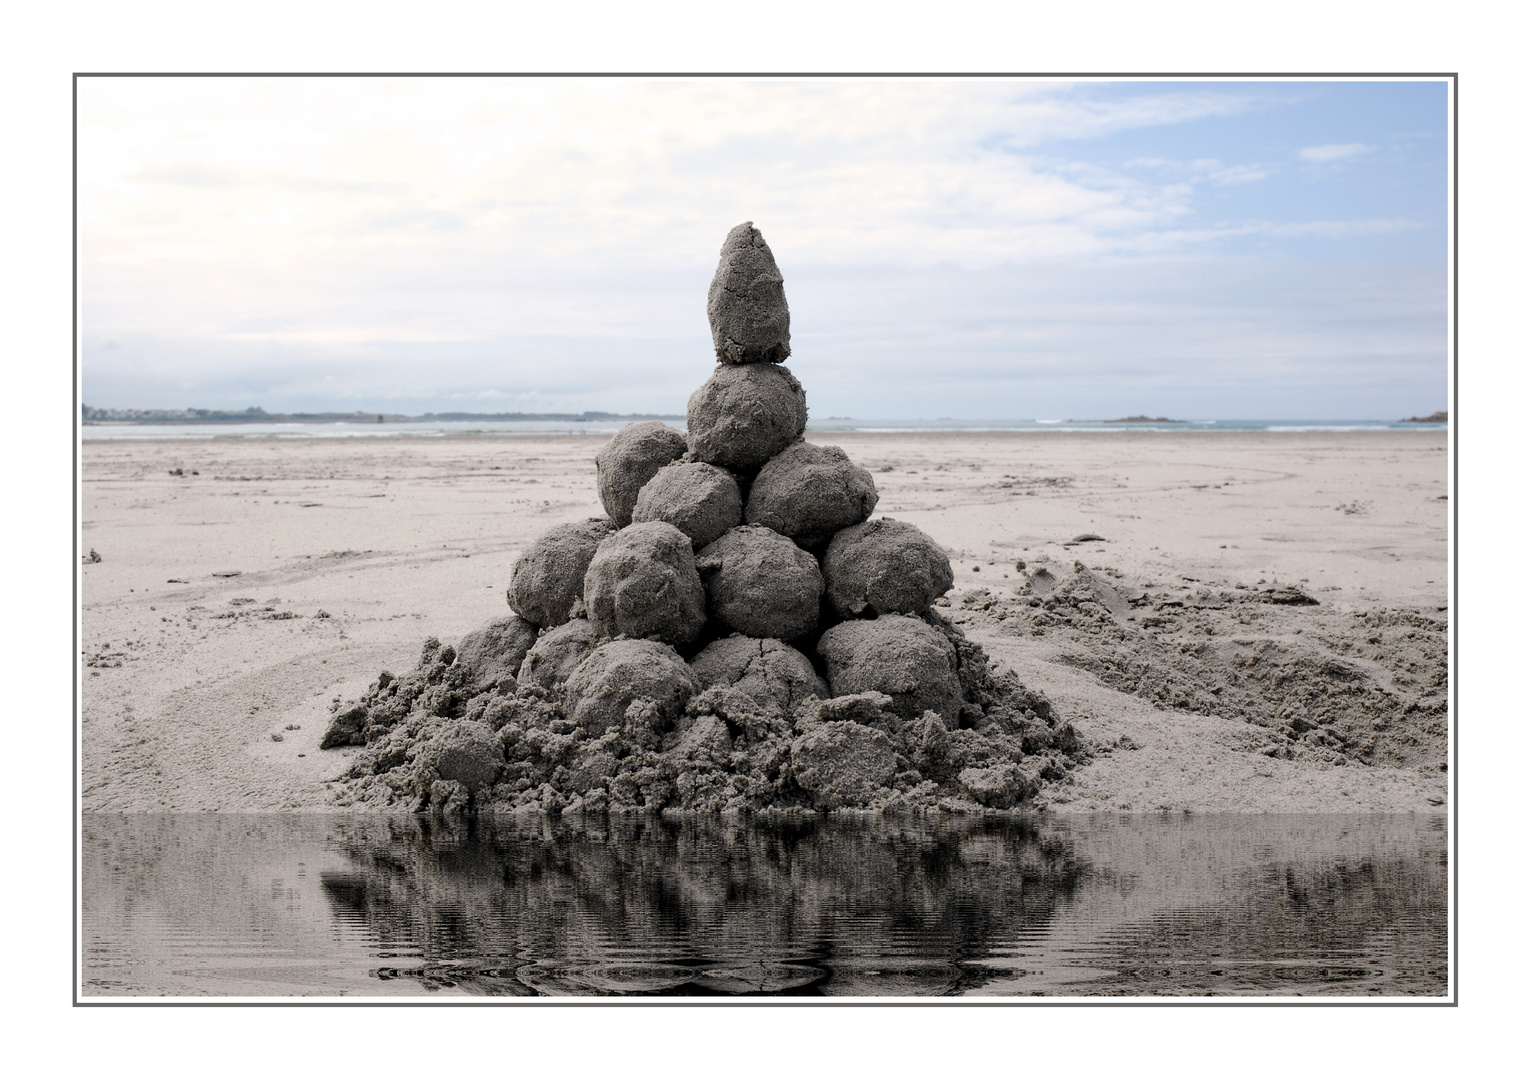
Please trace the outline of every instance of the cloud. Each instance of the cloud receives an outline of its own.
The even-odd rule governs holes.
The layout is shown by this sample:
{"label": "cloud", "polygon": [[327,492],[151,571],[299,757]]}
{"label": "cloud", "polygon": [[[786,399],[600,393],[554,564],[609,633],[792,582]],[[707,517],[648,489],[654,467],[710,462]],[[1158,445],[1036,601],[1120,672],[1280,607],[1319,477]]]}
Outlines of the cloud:
{"label": "cloud", "polygon": [[[1227,417],[1392,416],[1411,399],[1443,393],[1446,345],[1443,267],[1263,262],[1252,258],[1110,258],[1073,266],[807,268],[788,280],[793,309],[793,369],[807,390],[813,416],[982,418],[1120,414],[1146,408]],[[714,368],[702,307],[707,275],[688,284],[670,283],[695,311],[690,335],[615,340],[605,336],[511,336],[459,342],[279,341],[124,336],[110,352],[88,337],[84,346],[92,368],[84,400],[110,406],[428,411],[684,411],[686,398]]]}
{"label": "cloud", "polygon": [[[1135,355],[1144,325],[1178,326],[1142,307],[1118,324],[1092,275],[1113,260],[1141,275],[1172,274],[1187,253],[1237,251],[1241,236],[1323,240],[1415,227],[1373,207],[1379,221],[1266,221],[1280,169],[1204,140],[1131,138],[1145,153],[1125,166],[1090,165],[1088,140],[1244,113],[1260,100],[1258,90],[972,80],[340,79],[82,80],[80,92],[80,267],[87,400],[104,405],[250,405],[293,408],[414,402],[415,411],[474,401],[544,401],[543,408],[659,409],[682,402],[710,360],[703,301],[725,231],[753,219],[777,251],[793,305],[795,347],[826,397],[815,408],[849,414],[882,393],[879,411],[958,415],[960,401],[901,391],[952,360],[967,379],[1016,380],[999,342],[1039,342],[1026,370],[1095,387],[1116,356]],[[858,283],[851,318],[812,283],[837,275]],[[1294,307],[1259,332],[1280,337],[1301,314]],[[1180,305],[1190,325],[1213,325],[1198,309]],[[1046,411],[1077,415],[1083,404],[1058,400]],[[1058,316],[1020,291],[1052,297]],[[890,269],[915,286],[879,284]],[[1073,293],[1043,287],[1054,277],[1072,283]],[[1309,209],[1311,217],[1343,217],[1344,209]],[[1023,395],[1002,411],[1028,415]],[[1348,345],[1323,354],[1334,365]]]}
{"label": "cloud", "polygon": [[1271,174],[1269,170],[1261,166],[1252,164],[1244,165],[1224,166],[1219,162],[1207,172],[1208,178],[1214,183],[1222,186],[1255,182],[1268,178]]}
{"label": "cloud", "polygon": [[1326,144],[1301,148],[1297,156],[1305,162],[1321,164],[1334,162],[1351,158],[1370,152],[1371,147],[1363,143],[1349,143],[1345,144]]}
{"label": "cloud", "polygon": [[1247,237],[1266,237],[1288,239],[1342,240],[1420,230],[1426,227],[1424,222],[1395,219],[1323,220],[1300,222],[1277,222],[1256,219],[1219,223],[1199,228],[1169,228],[1142,232],[1123,245],[1123,250],[1145,255],[1175,254],[1210,246],[1218,242]]}
{"label": "cloud", "polygon": [[236,174],[225,171],[202,168],[195,165],[182,165],[165,167],[146,168],[132,175],[132,179],[151,183],[195,187],[226,187],[239,181]]}
{"label": "cloud", "polygon": [[1252,230],[1265,235],[1287,237],[1316,237],[1330,239],[1337,239],[1402,232],[1423,228],[1423,223],[1414,221],[1390,219],[1364,219],[1360,220],[1336,221],[1288,222],[1284,223],[1260,222]]}
{"label": "cloud", "polygon": [[[218,239],[238,263],[291,264],[333,276],[332,253],[370,249],[369,261],[399,253],[407,238],[374,236],[374,223],[449,214],[459,218],[483,252],[517,250],[523,258],[581,264],[602,256],[681,266],[712,257],[722,228],[753,217],[803,259],[855,262],[902,260],[989,262],[1046,258],[1099,248],[1093,215],[1121,213],[1126,195],[1070,183],[1033,162],[1026,151],[1050,140],[1083,140],[1119,131],[1238,112],[1249,95],[1198,90],[1109,96],[1097,89],[1012,81],[656,80],[279,80],[195,80],[178,96],[152,80],[86,85],[83,94],[82,216],[87,257],[139,260],[170,233]],[[149,179],[208,188],[192,198],[144,189]]]}
{"label": "cloud", "polygon": [[1101,87],[1016,81],[794,80],[189,80],[86,80],[81,89],[81,219],[85,322],[91,329],[321,340],[432,340],[567,332],[669,337],[695,317],[691,306],[622,279],[708,276],[727,227],[754,219],[780,253],[785,266],[956,264],[972,267],[1090,257],[1130,248],[1130,237],[1184,218],[1194,191],[1180,183],[1157,185],[1057,168],[1034,152],[1042,144],[1240,112],[1252,94],[1206,90],[1106,93]]}
{"label": "cloud", "polygon": [[[1229,165],[1217,158],[1200,158],[1187,161],[1153,157],[1138,157],[1124,163],[1125,173],[1099,166],[1072,163],[1060,167],[1060,171],[1094,187],[1119,189],[1125,193],[1132,205],[1142,207],[1155,206],[1160,223],[1193,213],[1199,185],[1210,184],[1218,188],[1254,183],[1269,178],[1273,171],[1264,165],[1252,163]],[[1155,173],[1159,182],[1153,183],[1131,175],[1133,171]],[[1132,242],[1126,239],[1124,250],[1131,248]],[[1145,232],[1157,228],[1145,224]]]}

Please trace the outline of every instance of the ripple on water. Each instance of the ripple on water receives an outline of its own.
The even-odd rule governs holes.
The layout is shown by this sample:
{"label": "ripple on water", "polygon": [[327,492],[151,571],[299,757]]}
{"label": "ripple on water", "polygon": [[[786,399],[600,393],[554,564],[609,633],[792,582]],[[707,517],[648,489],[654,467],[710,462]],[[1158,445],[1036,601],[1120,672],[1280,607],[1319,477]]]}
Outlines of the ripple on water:
{"label": "ripple on water", "polygon": [[1442,816],[1133,816],[1072,819],[1009,817],[721,822],[715,819],[662,817],[575,821],[518,818],[447,827],[427,819],[282,815],[89,815],[83,825],[83,990],[88,996],[492,995],[917,997],[959,995],[1444,995],[1447,989],[1445,828]]}

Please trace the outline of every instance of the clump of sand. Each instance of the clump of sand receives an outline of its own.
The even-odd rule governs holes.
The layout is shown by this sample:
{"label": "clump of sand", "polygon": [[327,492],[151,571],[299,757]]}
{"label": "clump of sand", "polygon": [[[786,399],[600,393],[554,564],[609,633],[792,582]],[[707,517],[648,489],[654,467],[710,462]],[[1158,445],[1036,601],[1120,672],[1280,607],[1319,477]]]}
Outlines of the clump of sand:
{"label": "clump of sand", "polygon": [[872,809],[977,811],[1023,805],[1089,755],[1081,740],[1044,697],[988,664],[981,649],[969,642],[962,657],[947,642],[961,633],[932,611],[920,620],[906,619],[946,647],[956,666],[943,690],[961,688],[953,719],[876,689],[840,692],[833,672],[826,686],[807,657],[779,641],[732,636],[713,642],[688,664],[664,643],[622,637],[595,648],[556,691],[528,680],[475,693],[454,649],[429,640],[415,670],[401,677],[384,672],[359,701],[336,708],[335,725],[356,733],[351,742],[365,745],[343,777],[341,805],[476,812],[675,809],[713,811]]}
{"label": "clump of sand", "polygon": [[1076,561],[1072,565],[1035,568],[1011,590],[972,589],[937,602],[964,625],[1004,637],[1052,640],[1056,661],[1089,673],[1109,688],[1134,695],[1162,709],[1247,722],[1252,751],[1268,758],[1330,766],[1377,766],[1434,774],[1447,769],[1448,666],[1446,622],[1414,610],[1335,611],[1298,586],[1129,580],[1117,571]]}
{"label": "clump of sand", "polygon": [[732,228],[724,241],[719,264],[708,293],[707,312],[718,362],[725,364],[747,364],[780,362],[790,355],[790,318],[782,277],[769,246],[751,221]]}

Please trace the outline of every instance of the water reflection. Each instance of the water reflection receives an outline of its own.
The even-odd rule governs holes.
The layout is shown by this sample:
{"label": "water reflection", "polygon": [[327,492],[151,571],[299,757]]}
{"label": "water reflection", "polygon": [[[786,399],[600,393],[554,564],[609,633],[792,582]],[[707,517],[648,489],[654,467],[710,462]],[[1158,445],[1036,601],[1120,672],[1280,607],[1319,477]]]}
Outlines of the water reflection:
{"label": "water reflection", "polygon": [[85,992],[107,994],[625,995],[922,996],[964,994],[1444,994],[1446,990],[1446,851],[1443,819],[1406,816],[824,819],[724,823],[708,818],[504,819],[449,828],[424,818],[171,815],[87,818],[85,830]]}
{"label": "water reflection", "polygon": [[393,822],[354,839],[346,848],[358,869],[323,879],[338,913],[361,918],[384,940],[418,942],[420,954],[438,964],[399,967],[381,974],[431,981],[472,979],[477,990],[514,993],[720,993],[724,992],[948,994],[972,982],[971,961],[991,955],[993,943],[1045,925],[1078,882],[1082,871],[1066,838],[1044,834],[1031,821],[986,819],[928,822],[795,820],[730,825],[707,819],[648,818],[594,823],[515,819],[445,830],[428,821]]}

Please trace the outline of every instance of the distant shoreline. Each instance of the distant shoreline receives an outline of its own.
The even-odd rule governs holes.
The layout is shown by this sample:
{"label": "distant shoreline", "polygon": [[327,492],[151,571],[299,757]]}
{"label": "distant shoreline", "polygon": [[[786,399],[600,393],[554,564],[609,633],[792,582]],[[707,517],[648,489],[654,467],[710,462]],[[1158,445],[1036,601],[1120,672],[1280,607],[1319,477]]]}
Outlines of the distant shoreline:
{"label": "distant shoreline", "polygon": [[411,415],[357,411],[346,413],[268,413],[260,409],[236,411],[191,409],[176,410],[101,409],[82,405],[82,424],[87,426],[191,424],[245,424],[298,423],[321,424],[350,423],[513,422],[522,421],[569,423],[598,421],[685,420],[684,415],[642,413],[620,414],[587,411],[583,413],[486,413],[452,412]]}
{"label": "distant shoreline", "polygon": [[[265,412],[254,409],[231,413],[216,409],[94,409],[86,405],[80,424],[85,427],[179,427],[202,426],[236,427],[263,424],[346,424],[363,427],[398,424],[526,423],[531,424],[623,424],[642,420],[687,421],[679,412],[425,412],[416,416],[390,412]],[[1173,420],[1167,417],[1121,417],[1110,420],[1010,420],[1006,417],[975,420],[888,418],[827,417],[823,420],[808,420],[809,430],[1055,430],[1082,423],[1081,431],[1111,424],[1169,424],[1186,429],[1254,430],[1299,427],[1306,429],[1340,429],[1344,427],[1394,427],[1400,424],[1446,424],[1448,415],[1440,411],[1426,417],[1406,417],[1401,420],[1201,420]]]}
{"label": "distant shoreline", "polygon": [[[79,438],[86,443],[103,441],[332,440],[475,438],[610,438],[631,421],[619,417],[606,420],[436,421],[379,424],[375,422],[191,423],[116,422],[88,424],[79,429]],[[812,442],[854,437],[1033,438],[1077,437],[1119,439],[1133,437],[1217,438],[1243,435],[1358,434],[1444,433],[1447,426],[1393,421],[1198,421],[1179,424],[1128,424],[1100,422],[972,421],[810,421],[805,434]],[[683,433],[686,427],[683,417],[658,417]]]}

